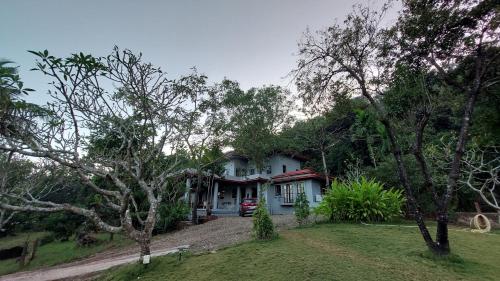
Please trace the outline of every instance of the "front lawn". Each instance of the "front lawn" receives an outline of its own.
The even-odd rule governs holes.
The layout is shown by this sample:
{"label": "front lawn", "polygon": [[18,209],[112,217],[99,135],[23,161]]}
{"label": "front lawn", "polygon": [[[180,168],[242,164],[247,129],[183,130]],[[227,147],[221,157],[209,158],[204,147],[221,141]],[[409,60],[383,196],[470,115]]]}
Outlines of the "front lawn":
{"label": "front lawn", "polygon": [[[110,248],[121,247],[128,244],[132,244],[133,242],[127,239],[122,235],[115,235],[113,241],[108,240],[109,234],[103,234],[105,233],[96,235],[99,241],[96,245],[85,247],[79,247],[73,239],[64,242],[58,241],[54,241],[38,247],[35,258],[27,265],[21,268],[15,259],[0,260],[0,276],[18,271],[32,270],[37,268],[46,267],[81,259]],[[48,233],[32,233],[30,234],[21,234],[11,237],[7,237],[0,239],[0,245],[6,245],[15,246],[19,244],[22,246],[27,237],[34,240],[35,237],[41,237]]]}
{"label": "front lawn", "polygon": [[131,265],[112,270],[102,277],[103,280],[168,280],[347,280],[497,280],[500,273],[500,234],[496,232],[492,234],[482,234],[466,232],[456,227],[451,227],[450,232],[453,255],[446,259],[436,259],[427,252],[417,228],[409,227],[371,226],[348,224],[322,224],[309,227],[280,232],[280,238],[267,242],[247,242],[212,253],[197,255],[190,255],[179,262],[176,255],[157,258],[146,269],[141,265]]}

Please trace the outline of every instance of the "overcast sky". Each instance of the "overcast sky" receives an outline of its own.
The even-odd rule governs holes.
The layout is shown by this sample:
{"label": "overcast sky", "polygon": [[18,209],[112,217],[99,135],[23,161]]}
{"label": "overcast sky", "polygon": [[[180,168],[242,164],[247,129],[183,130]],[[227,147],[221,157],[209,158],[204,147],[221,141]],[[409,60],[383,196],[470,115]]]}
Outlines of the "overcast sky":
{"label": "overcast sky", "polygon": [[[90,53],[96,56],[108,55],[114,45],[143,53],[146,60],[162,68],[172,79],[189,72],[190,67],[196,66],[199,72],[206,74],[211,81],[219,81],[225,77],[239,81],[243,89],[266,84],[289,85],[289,79],[284,77],[294,68],[296,62],[297,42],[307,27],[314,30],[329,26],[338,18],[342,20],[356,2],[347,0],[248,0],[164,1],[88,0],[84,1],[68,0],[5,0],[0,3],[0,17],[2,21],[0,28],[0,57],[14,61],[20,66],[20,72],[27,87],[37,89],[37,95],[44,94],[46,82],[40,73],[28,71],[34,66],[34,57],[25,51],[47,49],[56,56],[66,56],[74,52]],[[393,11],[388,17],[394,18],[397,12]]]}

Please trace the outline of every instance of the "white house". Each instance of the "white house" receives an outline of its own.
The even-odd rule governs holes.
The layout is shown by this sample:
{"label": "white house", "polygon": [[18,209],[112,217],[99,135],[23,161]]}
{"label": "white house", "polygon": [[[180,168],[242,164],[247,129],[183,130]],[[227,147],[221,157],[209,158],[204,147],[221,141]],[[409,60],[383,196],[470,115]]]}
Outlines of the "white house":
{"label": "white house", "polygon": [[[271,214],[287,214],[293,212],[293,205],[298,192],[305,192],[311,207],[315,207],[321,200],[322,189],[325,184],[324,176],[317,173],[310,169],[301,169],[302,164],[306,159],[302,156],[284,153],[277,153],[267,158],[263,170],[258,170],[252,160],[245,156],[234,152],[230,152],[225,154],[227,161],[224,166],[225,170],[223,174],[212,177],[212,183],[201,190],[197,207],[213,214],[234,214],[238,213],[240,203],[246,198],[258,198],[260,193],[265,198],[268,209]],[[191,193],[191,203],[194,197]]]}

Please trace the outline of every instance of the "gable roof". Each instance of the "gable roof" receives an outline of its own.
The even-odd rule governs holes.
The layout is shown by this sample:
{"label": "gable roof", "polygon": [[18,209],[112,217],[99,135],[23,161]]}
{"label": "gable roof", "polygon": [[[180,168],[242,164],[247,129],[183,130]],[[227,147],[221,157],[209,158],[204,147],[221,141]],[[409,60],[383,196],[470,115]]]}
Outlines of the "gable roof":
{"label": "gable roof", "polygon": [[324,175],[318,173],[311,169],[303,169],[296,171],[292,171],[277,175],[271,178],[272,182],[274,183],[285,182],[302,180],[309,179],[316,179],[322,181],[324,181]]}

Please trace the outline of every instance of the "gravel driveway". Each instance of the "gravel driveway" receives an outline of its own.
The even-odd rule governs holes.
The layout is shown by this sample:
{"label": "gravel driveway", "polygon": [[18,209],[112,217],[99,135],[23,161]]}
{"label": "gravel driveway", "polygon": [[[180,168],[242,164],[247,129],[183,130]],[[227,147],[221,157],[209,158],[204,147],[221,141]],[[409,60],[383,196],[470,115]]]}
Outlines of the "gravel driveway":
{"label": "gravel driveway", "polygon": [[[197,252],[214,250],[247,240],[251,239],[252,223],[252,217],[221,217],[217,219],[200,225],[191,226],[184,229],[163,235],[157,236],[153,239],[152,246],[152,252],[160,253],[162,252],[166,253],[170,250],[182,245],[190,245],[190,251]],[[117,265],[131,262],[137,259],[139,248],[135,244],[129,247],[102,252],[88,258],[81,260],[48,268],[27,272],[21,272],[3,276],[0,277],[0,281],[13,280],[25,281],[26,280],[41,280],[39,276],[43,276],[42,280],[57,280],[62,278],[68,280],[78,280],[75,277],[76,273],[79,275],[90,276],[103,269],[103,263]],[[293,216],[285,215],[280,216],[272,216],[273,221],[278,230],[285,229],[296,226],[295,219]]]}
{"label": "gravel driveway", "polygon": [[[180,245],[191,245],[191,250],[196,251],[213,250],[250,239],[252,230],[252,217],[238,217],[222,217],[204,224],[193,226],[187,228],[158,238],[157,240],[153,241],[152,249],[170,248]],[[295,217],[288,215],[277,215],[272,217],[274,223],[278,230],[289,228],[295,226]]]}

